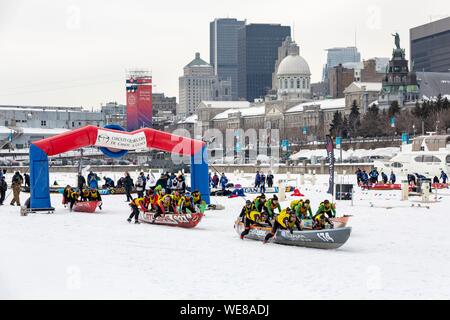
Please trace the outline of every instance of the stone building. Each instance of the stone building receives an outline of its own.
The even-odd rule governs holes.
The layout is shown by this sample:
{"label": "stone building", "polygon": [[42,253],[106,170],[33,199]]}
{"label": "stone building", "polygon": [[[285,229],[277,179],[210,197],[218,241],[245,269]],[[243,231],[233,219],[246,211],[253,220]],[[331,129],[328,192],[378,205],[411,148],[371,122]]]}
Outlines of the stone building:
{"label": "stone building", "polygon": [[331,98],[344,98],[344,91],[349,85],[355,81],[355,72],[353,68],[346,68],[341,64],[337,66],[329,69],[328,70],[329,93]]}
{"label": "stone building", "polygon": [[409,71],[408,61],[405,57],[405,50],[400,48],[400,42],[399,37],[397,34],[396,41],[397,48],[393,50],[392,59],[390,60],[388,70],[383,79],[382,86],[382,90],[379,99],[379,103],[380,107],[385,109],[389,107],[393,101],[397,101],[401,107],[407,104],[415,104],[420,98],[420,92],[418,83],[416,73]]}
{"label": "stone building", "polygon": [[195,113],[197,107],[201,101],[208,100],[206,101],[215,100],[222,101],[227,100],[231,100],[231,81],[226,80],[220,81],[217,75],[215,75],[213,66],[202,60],[199,53],[196,53],[194,60],[184,67],[184,75],[179,78],[179,104],[177,110],[177,118],[181,119]]}
{"label": "stone building", "polygon": [[360,112],[364,114],[372,104],[378,100],[382,87],[381,82],[354,82],[344,90],[346,111],[346,114],[350,114],[351,108],[355,100],[357,105],[360,109]]}

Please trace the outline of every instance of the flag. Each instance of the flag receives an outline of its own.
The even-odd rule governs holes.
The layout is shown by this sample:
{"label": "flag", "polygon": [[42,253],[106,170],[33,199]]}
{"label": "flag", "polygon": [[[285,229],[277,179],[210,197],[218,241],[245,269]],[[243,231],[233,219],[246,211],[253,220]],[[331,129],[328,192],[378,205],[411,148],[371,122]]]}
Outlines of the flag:
{"label": "flag", "polygon": [[334,145],[332,137],[329,135],[327,135],[326,140],[327,144],[326,142],[327,157],[329,161],[329,189],[327,193],[333,195],[334,195],[334,167],[335,163],[334,154]]}

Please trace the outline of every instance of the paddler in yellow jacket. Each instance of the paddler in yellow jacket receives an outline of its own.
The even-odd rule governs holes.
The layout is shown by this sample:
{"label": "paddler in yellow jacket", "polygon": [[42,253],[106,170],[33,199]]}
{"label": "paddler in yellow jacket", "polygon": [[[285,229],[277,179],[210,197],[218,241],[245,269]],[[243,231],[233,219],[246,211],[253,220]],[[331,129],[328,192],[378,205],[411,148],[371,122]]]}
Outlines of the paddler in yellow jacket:
{"label": "paddler in yellow jacket", "polygon": [[72,189],[68,194],[68,200],[70,204],[70,211],[72,211],[74,204],[79,201],[80,193]]}
{"label": "paddler in yellow jacket", "polygon": [[335,206],[327,200],[325,200],[319,207],[319,208],[316,214],[313,219],[314,226],[313,226],[315,230],[321,230],[325,228],[327,223],[332,227],[330,228],[335,228],[333,223],[330,219],[334,217],[335,217],[336,213]]}
{"label": "paddler in yellow jacket", "polygon": [[240,238],[243,240],[245,236],[249,234],[251,227],[251,225],[258,225],[263,222],[262,219],[262,215],[260,212],[256,211],[251,211],[252,203],[250,200],[246,200],[246,205],[243,209],[244,212],[245,210],[245,214],[244,221],[245,229],[241,234]]}
{"label": "paddler in yellow jacket", "polygon": [[130,203],[130,207],[132,208],[132,212],[130,216],[127,220],[130,224],[134,216],[135,220],[135,224],[139,224],[139,216],[140,210],[141,208],[144,212],[148,210],[146,204],[147,202],[148,204],[148,198],[147,200],[144,198],[135,198],[137,199],[133,199]]}
{"label": "paddler in yellow jacket", "polygon": [[98,190],[94,189],[91,189],[90,191],[89,198],[88,196],[89,201],[98,201],[100,202],[99,209],[102,210],[102,199],[100,194]]}
{"label": "paddler in yellow jacket", "polygon": [[181,197],[181,198],[178,203],[178,211],[186,214],[188,209],[191,213],[195,213],[197,211],[195,206],[193,198],[191,194],[188,193]]}
{"label": "paddler in yellow jacket", "polygon": [[271,233],[267,234],[266,239],[265,237],[264,243],[267,243],[276,233],[278,229],[285,230],[289,230],[292,234],[295,226],[298,230],[302,231],[302,228],[299,220],[296,216],[294,211],[289,207],[283,210],[282,210],[280,214],[276,217]]}
{"label": "paddler in yellow jacket", "polygon": [[200,194],[200,192],[196,190],[197,191],[192,192],[193,201],[195,205],[199,205],[198,206],[202,204],[201,192]]}

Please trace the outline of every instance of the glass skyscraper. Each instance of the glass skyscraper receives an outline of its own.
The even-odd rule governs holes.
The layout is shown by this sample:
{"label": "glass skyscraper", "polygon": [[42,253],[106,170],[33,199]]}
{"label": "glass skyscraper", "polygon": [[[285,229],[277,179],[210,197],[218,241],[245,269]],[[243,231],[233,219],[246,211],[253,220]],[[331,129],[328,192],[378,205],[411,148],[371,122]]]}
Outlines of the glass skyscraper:
{"label": "glass skyscraper", "polygon": [[327,63],[324,68],[323,79],[324,81],[328,80],[329,69],[335,67],[340,65],[338,64],[351,63],[356,63],[361,61],[361,55],[356,47],[338,47],[325,50],[328,52],[327,57]]}
{"label": "glass skyscraper", "polygon": [[410,29],[411,62],[413,67],[413,71],[438,72],[450,72],[450,17]]}
{"label": "glass skyscraper", "polygon": [[278,49],[282,44],[286,37],[291,36],[291,28],[288,26],[283,26],[279,24],[249,24],[239,30],[238,47],[238,62],[239,66],[238,87],[238,97],[251,102],[258,98],[263,98],[272,87],[272,76],[278,56]]}
{"label": "glass skyscraper", "polygon": [[220,80],[231,80],[231,95],[233,100],[238,100],[238,35],[239,29],[244,27],[247,21],[240,21],[236,19],[224,18],[226,19],[216,19],[210,23],[210,63],[214,68],[215,75],[217,75]]}

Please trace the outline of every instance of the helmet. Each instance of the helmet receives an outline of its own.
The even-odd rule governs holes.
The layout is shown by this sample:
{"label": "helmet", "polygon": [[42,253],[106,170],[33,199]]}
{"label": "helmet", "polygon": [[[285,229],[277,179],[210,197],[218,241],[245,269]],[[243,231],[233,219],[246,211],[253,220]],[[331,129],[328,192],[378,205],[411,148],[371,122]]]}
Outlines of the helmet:
{"label": "helmet", "polygon": [[185,196],[185,198],[191,198],[192,197],[191,193],[186,193]]}
{"label": "helmet", "polygon": [[274,200],[278,201],[278,198],[275,194],[273,197],[273,201]]}
{"label": "helmet", "polygon": [[310,204],[310,200],[308,199],[304,201],[304,204],[308,204],[309,205]]}
{"label": "helmet", "polygon": [[262,199],[266,199],[266,195],[264,194],[265,193],[261,194],[260,198]]}
{"label": "helmet", "polygon": [[252,204],[253,203],[249,200],[246,201],[246,206],[251,206]]}

